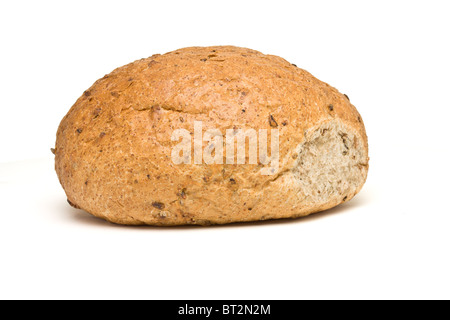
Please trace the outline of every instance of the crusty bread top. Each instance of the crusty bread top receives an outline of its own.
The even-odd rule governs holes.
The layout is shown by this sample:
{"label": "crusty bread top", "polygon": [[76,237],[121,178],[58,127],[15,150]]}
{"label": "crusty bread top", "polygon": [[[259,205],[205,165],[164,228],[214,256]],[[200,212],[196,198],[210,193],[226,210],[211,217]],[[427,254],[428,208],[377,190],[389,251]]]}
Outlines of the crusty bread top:
{"label": "crusty bread top", "polygon": [[[193,121],[203,121],[203,129],[216,128],[224,132],[229,128],[280,129],[280,172],[288,170],[295,164],[295,152],[305,140],[310,129],[316,128],[322,123],[337,120],[355,133],[364,146],[367,166],[367,138],[361,117],[348,98],[329,85],[315,78],[311,74],[279,57],[244,48],[228,46],[186,48],[136,61],[115,70],[99,80],[80,97],[61,123],[57,136],[56,153],[56,168],[61,182],[71,202],[92,213],[112,221],[136,224],[145,220],[143,212],[147,208],[146,214],[156,215],[161,213],[155,203],[164,204],[162,224],[172,220],[195,219],[202,221],[232,221],[231,214],[242,220],[258,219],[265,215],[270,215],[270,210],[263,208],[272,205],[273,210],[284,210],[285,205],[273,204],[285,201],[284,192],[277,192],[272,183],[278,177],[259,175],[259,165],[175,165],[170,161],[171,149],[176,142],[171,141],[171,134],[176,129],[193,130]],[[237,208],[245,203],[245,213]],[[212,212],[217,212],[217,219],[211,218]],[[179,200],[182,191],[186,199]],[[256,206],[261,209],[252,211]]]}

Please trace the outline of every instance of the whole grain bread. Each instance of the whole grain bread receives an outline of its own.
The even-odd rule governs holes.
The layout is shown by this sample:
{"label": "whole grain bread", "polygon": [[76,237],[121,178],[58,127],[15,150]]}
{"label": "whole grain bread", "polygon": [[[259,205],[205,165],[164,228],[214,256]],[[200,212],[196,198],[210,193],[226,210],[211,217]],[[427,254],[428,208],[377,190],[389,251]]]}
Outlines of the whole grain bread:
{"label": "whole grain bread", "polygon": [[[103,219],[120,224],[138,225],[145,224],[162,226],[192,224],[200,225],[299,217],[330,208],[349,200],[357,194],[366,180],[368,169],[368,143],[362,118],[347,96],[298,67],[279,57],[244,48],[228,46],[186,48],[136,61],[115,70],[97,81],[83,93],[63,119],[58,129],[55,150],[55,168],[70,204]],[[228,129],[277,129],[279,133],[279,168],[272,175],[260,174],[265,164],[223,164],[189,163],[175,164],[172,160],[172,151],[177,142],[172,139],[173,130],[184,129],[193,134],[194,121],[202,121],[203,130],[216,129],[223,133]]]}

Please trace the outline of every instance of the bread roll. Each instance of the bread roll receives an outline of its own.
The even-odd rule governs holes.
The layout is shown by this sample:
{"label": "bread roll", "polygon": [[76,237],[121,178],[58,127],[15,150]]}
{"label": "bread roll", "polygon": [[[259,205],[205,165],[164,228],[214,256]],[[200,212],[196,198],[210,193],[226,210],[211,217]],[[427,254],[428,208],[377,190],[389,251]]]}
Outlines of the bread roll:
{"label": "bread roll", "polygon": [[[285,218],[295,218],[328,209],[353,198],[363,186],[368,172],[368,143],[362,118],[347,96],[298,67],[279,57],[244,48],[228,46],[186,48],[136,61],[115,70],[97,81],[83,93],[63,119],[58,129],[55,150],[55,169],[71,205],[114,223],[130,225],[203,225]],[[231,139],[246,130],[256,135],[259,156],[251,154],[255,150],[251,135],[244,136],[244,154],[236,147],[233,159],[234,140],[226,145],[229,133]],[[180,148],[182,135],[190,149]],[[268,149],[266,155],[260,147]]]}

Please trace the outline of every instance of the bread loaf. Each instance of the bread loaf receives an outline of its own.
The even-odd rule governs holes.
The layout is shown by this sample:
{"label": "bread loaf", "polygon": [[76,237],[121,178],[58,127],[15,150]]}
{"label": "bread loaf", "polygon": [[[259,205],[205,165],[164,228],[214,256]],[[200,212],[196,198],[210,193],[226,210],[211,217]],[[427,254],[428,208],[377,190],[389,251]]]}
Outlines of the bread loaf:
{"label": "bread loaf", "polygon": [[301,217],[333,207],[354,197],[364,185],[368,170],[368,143],[362,118],[347,96],[298,67],[279,57],[244,48],[228,46],[186,48],[136,61],[115,70],[97,81],[83,93],[63,119],[58,129],[55,150],[55,169],[71,205],[114,223],[133,225],[145,224],[162,226],[194,224],[202,225]]}

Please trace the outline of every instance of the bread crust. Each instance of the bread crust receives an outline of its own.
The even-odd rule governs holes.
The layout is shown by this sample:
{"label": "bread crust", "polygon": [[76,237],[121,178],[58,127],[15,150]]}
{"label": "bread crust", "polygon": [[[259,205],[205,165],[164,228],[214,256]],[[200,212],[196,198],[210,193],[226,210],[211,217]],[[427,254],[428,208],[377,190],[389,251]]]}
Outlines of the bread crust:
{"label": "bread crust", "polygon": [[[244,48],[228,46],[186,48],[136,61],[116,69],[93,84],[76,102],[62,121],[58,129],[55,150],[55,168],[70,203],[96,216],[115,223],[133,225],[147,224],[151,225],[220,224],[235,222],[298,217],[330,208],[350,199],[361,189],[367,176],[368,164],[368,142],[362,118],[348,98],[329,85],[315,78],[311,74],[279,57]],[[361,163],[361,184],[355,189],[319,204],[310,202],[293,186],[283,181],[283,174],[296,164],[294,152],[306,141],[309,132],[321,125],[332,121],[338,123],[354,134],[362,144],[364,159]],[[231,128],[280,129],[280,169],[276,175],[260,175],[261,165],[214,164],[210,165],[174,164],[171,160],[171,150],[176,143],[170,139],[174,129],[185,129],[192,132],[194,121],[202,121],[204,130],[214,127],[224,133]]]}

